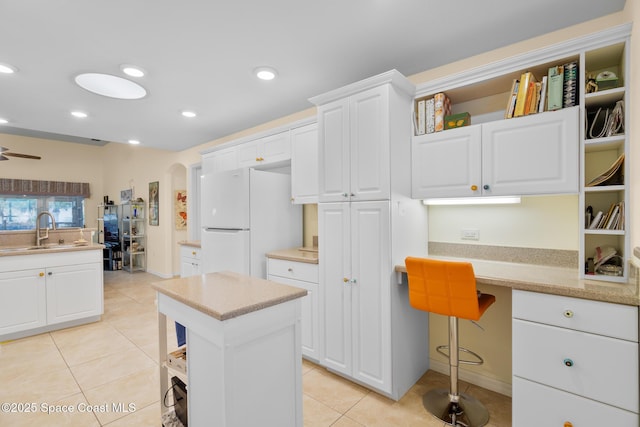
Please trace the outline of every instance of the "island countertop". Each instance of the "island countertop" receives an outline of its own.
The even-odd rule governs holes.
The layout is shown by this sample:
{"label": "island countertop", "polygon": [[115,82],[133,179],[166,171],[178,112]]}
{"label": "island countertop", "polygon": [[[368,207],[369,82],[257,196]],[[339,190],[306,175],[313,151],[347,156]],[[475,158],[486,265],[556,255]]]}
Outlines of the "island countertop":
{"label": "island countertop", "polygon": [[226,271],[224,272],[211,273],[152,283],[152,287],[157,291],[220,321],[226,320],[305,296],[307,292],[306,290],[232,272]]}
{"label": "island countertop", "polygon": [[[430,256],[430,258],[445,260],[471,262],[474,268],[477,283],[491,285],[509,287],[513,289],[574,297],[599,301],[618,303],[627,305],[640,306],[639,286],[636,277],[625,283],[609,282],[584,279],[579,279],[577,269],[527,264],[440,256]],[[406,265],[396,265],[395,270],[400,273],[406,273]]]}

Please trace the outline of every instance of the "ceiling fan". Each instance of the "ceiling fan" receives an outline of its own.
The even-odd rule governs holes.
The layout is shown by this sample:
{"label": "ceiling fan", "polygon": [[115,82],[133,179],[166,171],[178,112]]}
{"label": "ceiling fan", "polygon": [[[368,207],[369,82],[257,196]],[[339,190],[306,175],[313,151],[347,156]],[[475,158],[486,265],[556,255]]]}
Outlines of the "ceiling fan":
{"label": "ceiling fan", "polygon": [[9,160],[9,158],[5,156],[22,158],[29,159],[34,159],[38,160],[42,158],[39,156],[25,154],[19,153],[10,152],[8,148],[2,147],[0,147],[0,161]]}

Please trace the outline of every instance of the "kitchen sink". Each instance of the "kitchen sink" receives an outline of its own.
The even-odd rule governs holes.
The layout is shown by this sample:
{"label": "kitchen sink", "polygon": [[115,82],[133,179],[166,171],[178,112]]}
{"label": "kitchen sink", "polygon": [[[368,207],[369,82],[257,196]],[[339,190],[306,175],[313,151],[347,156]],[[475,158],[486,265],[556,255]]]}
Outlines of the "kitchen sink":
{"label": "kitchen sink", "polygon": [[38,246],[14,247],[0,247],[0,253],[5,252],[10,252],[31,251],[42,251],[58,249],[66,249],[73,248],[81,246],[76,244],[50,244],[46,245]]}

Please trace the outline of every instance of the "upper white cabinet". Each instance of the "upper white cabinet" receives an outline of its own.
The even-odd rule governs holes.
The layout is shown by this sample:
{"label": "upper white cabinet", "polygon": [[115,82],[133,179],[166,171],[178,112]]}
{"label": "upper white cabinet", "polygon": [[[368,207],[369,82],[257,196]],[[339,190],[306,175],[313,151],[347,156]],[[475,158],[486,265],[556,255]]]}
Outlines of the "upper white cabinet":
{"label": "upper white cabinet", "polygon": [[297,128],[291,130],[291,168],[292,202],[296,204],[318,203],[318,140],[317,123],[313,123],[308,125]]}
{"label": "upper white cabinet", "polygon": [[394,159],[404,158],[406,148],[404,139],[410,134],[411,124],[407,117],[410,112],[410,104],[407,104],[407,97],[413,94],[414,87],[399,73],[393,71],[382,75],[384,79],[376,78],[383,83],[373,84],[374,80],[365,80],[347,93],[339,90],[310,99],[314,104],[318,105],[318,124],[319,146],[318,154],[319,170],[319,202],[388,200],[395,188],[402,190],[406,182],[399,173],[398,179],[391,182],[391,170],[400,165],[394,165]]}
{"label": "upper white cabinet", "polygon": [[414,137],[412,159],[412,194],[414,198],[457,197],[503,195],[548,194],[577,193],[579,189],[579,111],[578,106],[557,111],[475,125]]}
{"label": "upper white cabinet", "polygon": [[227,170],[238,169],[238,154],[235,146],[227,148],[209,153],[203,156],[202,161],[202,173],[205,174]]}
{"label": "upper white cabinet", "polygon": [[291,141],[289,131],[285,131],[277,134],[264,137],[237,146],[238,168],[260,166],[288,160],[291,158]]}

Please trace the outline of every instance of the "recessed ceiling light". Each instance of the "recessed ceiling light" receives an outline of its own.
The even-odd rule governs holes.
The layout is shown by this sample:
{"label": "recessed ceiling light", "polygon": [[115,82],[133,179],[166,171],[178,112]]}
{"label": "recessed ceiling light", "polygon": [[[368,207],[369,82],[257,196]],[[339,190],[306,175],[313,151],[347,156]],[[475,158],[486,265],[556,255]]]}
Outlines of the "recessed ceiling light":
{"label": "recessed ceiling light", "polygon": [[0,73],[7,74],[12,74],[16,72],[16,68],[10,65],[6,64],[0,63]]}
{"label": "recessed ceiling light", "polygon": [[126,64],[122,64],[120,68],[126,74],[132,77],[142,77],[146,74],[144,70],[142,68],[135,66]]}
{"label": "recessed ceiling light", "polygon": [[127,141],[129,142],[129,144],[135,145],[139,145],[140,143],[140,141],[139,140],[131,139]]}
{"label": "recessed ceiling light", "polygon": [[86,73],[76,76],[75,81],[79,86],[93,93],[113,98],[122,99],[139,99],[146,96],[146,91],[143,87],[136,83],[126,79],[112,75],[97,73]]}
{"label": "recessed ceiling light", "polygon": [[8,120],[3,118],[0,118],[0,124],[8,124]]}
{"label": "recessed ceiling light", "polygon": [[196,113],[192,111],[182,111],[181,114],[185,117],[191,118],[196,117]]}
{"label": "recessed ceiling light", "polygon": [[72,111],[71,114],[72,115],[75,117],[80,118],[86,118],[88,116],[87,113],[85,113],[81,111]]}
{"label": "recessed ceiling light", "polygon": [[268,81],[271,80],[275,79],[278,75],[276,70],[270,67],[259,67],[254,70],[254,73],[259,79]]}

